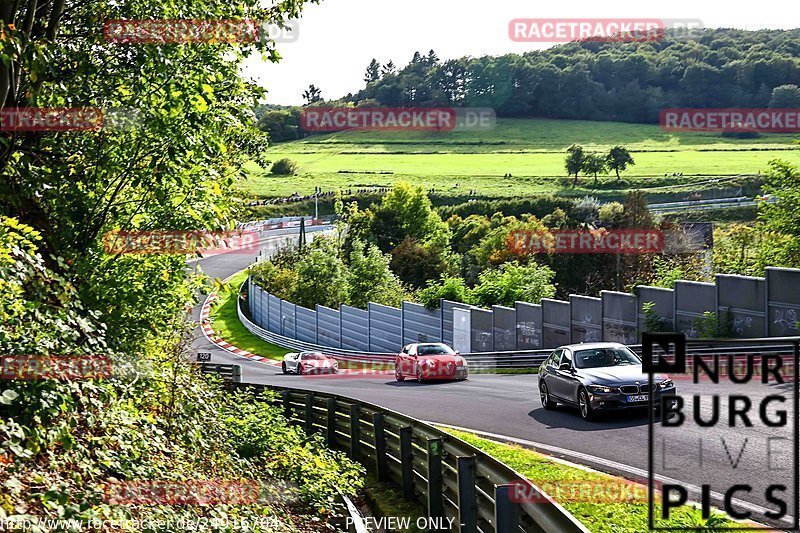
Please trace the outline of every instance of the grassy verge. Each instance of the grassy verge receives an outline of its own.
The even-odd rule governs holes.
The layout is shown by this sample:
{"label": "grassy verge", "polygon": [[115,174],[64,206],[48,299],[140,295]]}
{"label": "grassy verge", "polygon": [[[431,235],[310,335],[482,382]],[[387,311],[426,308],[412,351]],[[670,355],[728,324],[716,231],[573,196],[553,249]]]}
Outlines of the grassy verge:
{"label": "grassy verge", "polygon": [[247,276],[247,272],[241,272],[230,279],[228,283],[223,286],[212,305],[210,318],[213,329],[226,341],[239,348],[260,356],[272,359],[281,359],[290,350],[265,341],[254,335],[247,330],[239,319],[237,311],[237,294],[239,286],[244,282]]}
{"label": "grassy verge", "polygon": [[403,499],[396,486],[388,483],[378,481],[374,474],[369,474],[366,478],[363,490],[365,501],[376,517],[410,517],[411,528],[402,530],[406,532],[421,533],[425,530],[417,528],[416,523],[418,518],[427,516],[424,508],[415,502],[410,502]]}
{"label": "grassy verge", "polygon": [[[586,526],[590,531],[598,533],[634,533],[648,530],[647,490],[643,485],[632,491],[631,482],[624,479],[563,464],[536,452],[522,447],[489,440],[464,432],[441,428],[457,437],[462,439],[508,465],[542,488]],[[707,521],[702,519],[699,509],[689,506],[684,506],[673,510],[670,520],[656,520],[656,527],[689,528],[705,528],[709,531],[724,527],[737,527],[735,523],[718,513],[713,514]],[[660,513],[660,506],[656,506],[656,514]],[[577,500],[595,500],[590,502]]]}

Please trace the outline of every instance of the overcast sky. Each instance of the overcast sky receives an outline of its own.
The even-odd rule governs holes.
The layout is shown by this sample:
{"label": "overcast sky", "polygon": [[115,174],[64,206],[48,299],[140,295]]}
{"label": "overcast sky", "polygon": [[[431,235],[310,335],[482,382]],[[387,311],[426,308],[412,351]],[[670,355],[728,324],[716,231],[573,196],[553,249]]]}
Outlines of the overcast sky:
{"label": "overcast sky", "polygon": [[312,83],[322,88],[322,96],[327,99],[340,97],[363,88],[364,70],[374,56],[382,64],[392,60],[399,67],[408,63],[416,49],[424,53],[433,48],[441,59],[523,52],[553,45],[513,42],[508,35],[508,21],[517,18],[626,18],[700,19],[705,27],[733,27],[747,29],[790,28],[793,17],[785,11],[792,2],[769,0],[760,0],[755,6],[721,1],[676,0],[666,3],[631,1],[601,2],[584,0],[544,2],[533,0],[409,0],[323,0],[320,5],[308,4],[298,24],[299,34],[296,41],[278,44],[283,60],[274,64],[251,58],[245,66],[245,73],[270,92],[266,102],[278,104],[302,104],[302,90]]}

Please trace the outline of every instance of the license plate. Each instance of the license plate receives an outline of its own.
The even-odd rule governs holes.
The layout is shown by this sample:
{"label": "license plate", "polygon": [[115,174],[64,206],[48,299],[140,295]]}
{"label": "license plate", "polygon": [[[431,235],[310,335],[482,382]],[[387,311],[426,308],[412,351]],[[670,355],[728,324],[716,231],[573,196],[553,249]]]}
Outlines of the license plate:
{"label": "license plate", "polygon": [[645,402],[649,400],[649,395],[644,394],[646,395],[637,395],[627,396],[627,402],[631,403],[638,402]]}

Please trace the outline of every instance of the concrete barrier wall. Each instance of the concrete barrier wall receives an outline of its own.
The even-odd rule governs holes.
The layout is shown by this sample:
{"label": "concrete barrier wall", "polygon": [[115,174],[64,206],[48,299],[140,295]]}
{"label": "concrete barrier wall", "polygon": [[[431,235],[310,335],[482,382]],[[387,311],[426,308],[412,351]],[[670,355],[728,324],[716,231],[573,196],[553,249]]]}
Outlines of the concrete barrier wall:
{"label": "concrete barrier wall", "polygon": [[541,303],[542,307],[542,314],[543,348],[553,348],[570,343],[571,335],[571,323],[570,302],[548,299],[542,299]]}
{"label": "concrete barrier wall", "polygon": [[516,325],[517,321],[516,314],[516,309],[502,306],[493,306],[491,311],[493,323],[492,329],[493,333],[493,351],[512,351],[517,349],[516,340]]}
{"label": "concrete barrier wall", "polygon": [[315,311],[297,305],[295,309],[296,317],[296,339],[305,342],[316,344],[318,343],[317,334],[317,316]]}
{"label": "concrete barrier wall", "polygon": [[268,310],[269,330],[280,334],[282,330],[281,311],[280,302],[281,302],[280,298],[270,294],[268,297]]}
{"label": "concrete barrier wall", "polygon": [[766,275],[767,284],[768,330],[769,336],[794,336],[800,334],[798,327],[800,320],[800,270],[772,268],[766,268]]}
{"label": "concrete barrier wall", "polygon": [[734,337],[751,338],[763,337],[767,335],[766,308],[766,282],[765,278],[726,275],[716,275],[716,281],[717,301],[716,306],[719,323],[727,329],[731,329]]}
{"label": "concrete barrier wall", "polygon": [[601,291],[602,311],[603,328],[602,335],[604,341],[626,344],[638,344],[637,298],[633,294],[610,291]]}
{"label": "concrete barrier wall", "polygon": [[654,304],[653,310],[660,319],[662,331],[675,331],[675,311],[674,290],[660,287],[642,286],[636,287],[638,322],[639,332],[646,331],[644,307],[646,303],[651,302]]}
{"label": "concrete barrier wall", "polygon": [[340,306],[341,332],[341,348],[345,349],[363,351],[370,351],[369,315],[368,311],[344,305]]}
{"label": "concrete barrier wall", "polygon": [[477,308],[470,308],[471,332],[471,352],[489,352],[493,351],[493,323],[492,312],[488,310]]}
{"label": "concrete barrier wall", "polygon": [[281,335],[296,338],[296,304],[281,299],[280,307],[281,313],[282,330]]}
{"label": "concrete barrier wall", "polygon": [[370,330],[370,341],[371,351],[375,352],[392,353],[398,353],[403,346],[402,337],[401,309],[396,308],[370,302],[368,307]]}
{"label": "concrete barrier wall", "polygon": [[403,302],[402,307],[403,333],[403,344],[422,342],[441,342],[441,311],[428,309],[421,305],[407,302]]}
{"label": "concrete barrier wall", "polygon": [[483,352],[546,349],[577,342],[610,341],[636,345],[645,326],[644,304],[651,301],[665,331],[682,331],[690,338],[698,338],[697,320],[706,312],[713,312],[721,326],[730,325],[734,336],[750,338],[765,336],[791,336],[799,334],[797,323],[800,319],[800,269],[768,268],[766,278],[728,275],[717,275],[715,284],[677,280],[673,289],[639,286],[633,294],[602,290],[601,299],[571,294],[569,302],[543,298],[541,305],[517,301],[514,307],[496,306],[489,310],[443,300],[440,309],[431,310],[414,303],[404,302],[402,309],[371,303],[366,311],[343,305],[340,311],[319,306],[314,311],[281,300],[248,281],[248,306],[253,323],[269,331],[310,343],[365,352],[397,353],[404,344],[416,342],[444,342],[455,346],[457,332],[460,336],[461,351]]}
{"label": "concrete barrier wall", "polygon": [[523,302],[516,302],[515,305],[517,317],[516,329],[518,350],[533,350],[542,349],[542,306],[538,304],[531,304]]}
{"label": "concrete barrier wall", "polygon": [[316,308],[317,315],[318,343],[321,345],[337,348],[341,348],[341,343],[340,330],[341,332],[340,311],[317,305]]}
{"label": "concrete barrier wall", "polygon": [[456,350],[462,353],[472,353],[472,345],[471,312],[470,308],[455,307],[453,310],[453,343],[452,347]]}
{"label": "concrete barrier wall", "polygon": [[692,282],[680,280],[675,283],[675,324],[677,331],[682,332],[689,338],[698,338],[701,332],[697,329],[697,320],[707,312],[716,313],[716,289],[714,283]]}
{"label": "concrete barrier wall", "polygon": [[469,309],[469,305],[457,302],[453,302],[442,299],[440,305],[442,320],[442,342],[452,346],[454,341],[453,336],[453,330],[454,326],[453,319],[453,309]]}
{"label": "concrete barrier wall", "polygon": [[602,302],[600,298],[589,297],[578,295],[570,295],[571,343],[588,342],[602,342]]}

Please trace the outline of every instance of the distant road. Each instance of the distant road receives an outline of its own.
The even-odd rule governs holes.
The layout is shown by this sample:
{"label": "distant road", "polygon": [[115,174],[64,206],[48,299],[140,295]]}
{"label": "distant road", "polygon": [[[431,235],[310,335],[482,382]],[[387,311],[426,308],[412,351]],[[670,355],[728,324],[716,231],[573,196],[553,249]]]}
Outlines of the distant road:
{"label": "distant road", "polygon": [[[704,200],[649,204],[648,207],[652,212],[662,213],[666,213],[690,211],[700,211],[718,209],[722,209],[757,205],[765,201],[764,200],[757,201],[752,198],[742,196],[738,197]],[[766,202],[775,202],[774,198],[769,198]]]}

